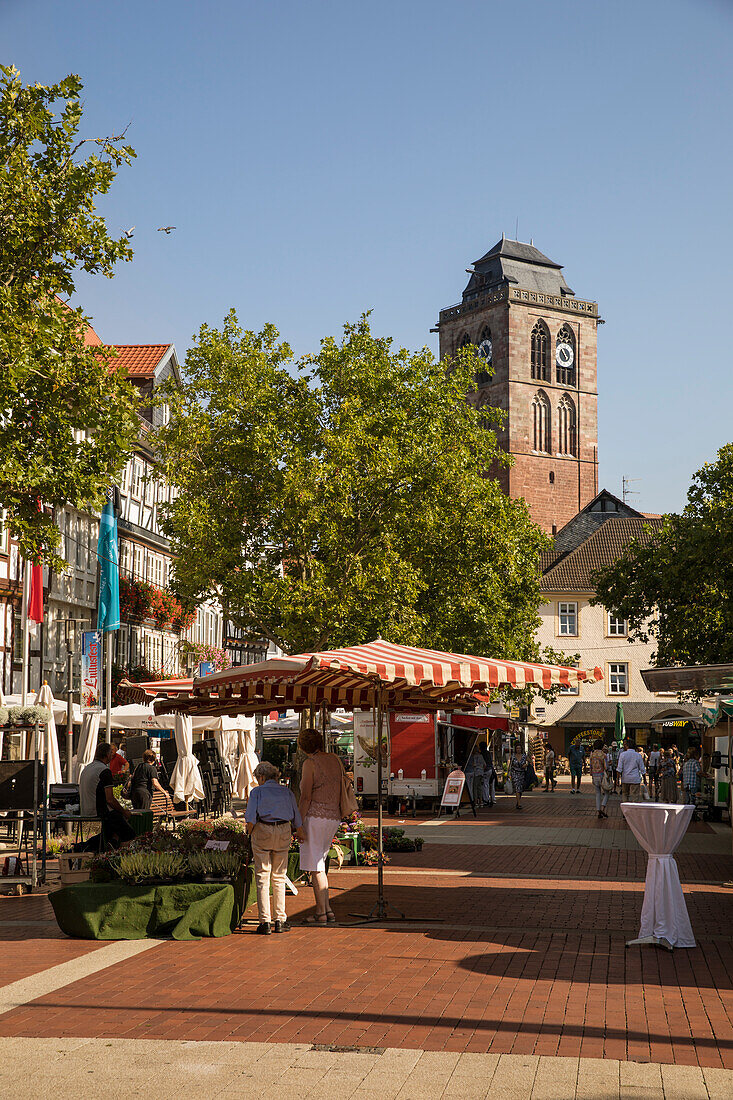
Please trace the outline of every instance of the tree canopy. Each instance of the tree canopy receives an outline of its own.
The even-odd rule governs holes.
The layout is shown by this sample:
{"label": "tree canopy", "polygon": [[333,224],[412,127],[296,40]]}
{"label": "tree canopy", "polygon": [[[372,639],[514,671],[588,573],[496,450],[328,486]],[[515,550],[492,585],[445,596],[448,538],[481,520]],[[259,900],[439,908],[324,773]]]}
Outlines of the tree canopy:
{"label": "tree canopy", "polygon": [[260,332],[243,331],[233,310],[219,330],[203,325],[185,361],[181,388],[169,385],[163,399],[170,403],[170,423],[156,434],[167,475],[178,493],[163,523],[177,556],[174,583],[180,597],[194,604],[215,592],[233,622],[293,653],[356,644],[381,636],[393,642],[522,659],[537,657],[535,635],[540,599],[538,559],[548,540],[530,519],[525,501],[508,498],[487,472],[510,460],[498,446],[494,429],[502,414],[488,408],[477,409],[465,399],[478,364],[470,348],[455,358],[448,373],[427,348],[414,354],[372,334],[367,316],[345,327],[343,339],[324,338],[318,352],[294,363],[291,350],[270,324]]}
{"label": "tree canopy", "polygon": [[[108,191],[119,167],[135,155],[121,136],[79,140],[82,82],[72,74],[53,86],[23,85],[16,69],[0,66],[0,392],[0,509],[6,509],[6,523],[26,558],[46,554],[54,565],[62,562],[54,552],[60,536],[51,516],[40,510],[39,504],[86,506],[96,504],[124,460],[138,429],[133,390],[112,368],[113,351],[85,344],[88,321],[81,309],[72,309],[66,301],[75,289],[75,275],[80,271],[112,277],[114,265],[133,256],[126,236],[113,240],[95,206],[95,199]],[[94,150],[85,158],[81,155],[85,145]]]}
{"label": "tree canopy", "polygon": [[660,667],[733,661],[733,443],[719,450],[716,462],[706,464],[695,474],[688,494],[688,502],[681,514],[666,515],[660,531],[651,535],[649,542],[631,542],[619,560],[596,576],[597,601],[615,614],[628,620],[630,637],[645,641],[655,638],[657,647],[653,662]]}

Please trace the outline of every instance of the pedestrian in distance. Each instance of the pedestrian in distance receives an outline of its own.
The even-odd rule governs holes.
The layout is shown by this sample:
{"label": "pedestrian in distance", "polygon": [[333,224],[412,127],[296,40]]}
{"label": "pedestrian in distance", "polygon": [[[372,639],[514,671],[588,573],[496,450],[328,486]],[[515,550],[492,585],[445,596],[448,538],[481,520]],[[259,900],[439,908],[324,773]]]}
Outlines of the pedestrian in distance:
{"label": "pedestrian in distance", "polygon": [[545,760],[545,784],[544,789],[548,791],[554,791],[556,787],[555,770],[555,765],[556,757],[552,745],[548,742],[546,749]]}
{"label": "pedestrian in distance", "polygon": [[677,801],[677,770],[675,760],[670,749],[660,751],[659,777],[661,798],[662,803],[669,804],[675,804]]}
{"label": "pedestrian in distance", "polygon": [[695,805],[696,797],[700,784],[701,767],[700,762],[700,753],[698,749],[694,748],[689,748],[685,761],[682,767],[682,782],[684,793],[684,799],[685,803]]}
{"label": "pedestrian in distance", "polygon": [[492,754],[487,751],[484,757],[485,767],[483,778],[483,789],[482,793],[484,802],[491,807],[495,805],[496,799],[496,786],[497,776],[493,761]]}
{"label": "pedestrian in distance", "polygon": [[477,743],[469,760],[466,770],[466,779],[471,781],[471,791],[475,808],[481,808],[483,804],[483,784],[486,767],[485,760]]}
{"label": "pedestrian in distance", "polygon": [[622,796],[624,802],[639,802],[642,777],[645,772],[644,762],[641,756],[627,737],[624,742],[624,750],[620,753],[616,769],[620,777]]}
{"label": "pedestrian in distance", "polygon": [[660,777],[661,754],[658,744],[654,744],[650,753],[648,761],[649,789],[650,794],[655,801],[659,801]]}
{"label": "pedestrian in distance", "polygon": [[608,765],[608,758],[603,741],[599,738],[594,743],[590,759],[590,767],[591,777],[595,792],[597,817],[600,819],[609,817],[606,811],[610,791],[604,788],[603,780],[607,777]]}
{"label": "pedestrian in distance", "polygon": [[315,914],[305,919],[307,923],[321,925],[336,921],[330,906],[328,881],[325,864],[326,858],[341,819],[341,799],[343,768],[336,754],[324,752],[323,737],[320,731],[309,727],[299,734],[298,745],[307,757],[303,765],[300,786],[300,809],[305,837],[300,847],[300,869],[310,872],[315,901]]}
{"label": "pedestrian in distance", "polygon": [[569,760],[571,781],[571,793],[579,793],[584,759],[584,754],[582,744],[574,742],[570,747],[568,756]]}
{"label": "pedestrian in distance", "polygon": [[514,746],[514,750],[510,766],[512,787],[515,795],[516,801],[515,809],[521,811],[521,797],[526,785],[527,759],[526,755],[522,750],[521,742],[517,741]]}
{"label": "pedestrian in distance", "polygon": [[289,930],[285,905],[285,893],[288,855],[294,830],[299,839],[304,839],[301,816],[293,793],[279,782],[280,770],[269,761],[263,761],[255,768],[254,775],[258,785],[250,794],[245,813],[246,828],[251,837],[256,884],[259,921],[257,934],[271,934],[271,918],[270,888],[275,912],[274,933],[283,933]]}

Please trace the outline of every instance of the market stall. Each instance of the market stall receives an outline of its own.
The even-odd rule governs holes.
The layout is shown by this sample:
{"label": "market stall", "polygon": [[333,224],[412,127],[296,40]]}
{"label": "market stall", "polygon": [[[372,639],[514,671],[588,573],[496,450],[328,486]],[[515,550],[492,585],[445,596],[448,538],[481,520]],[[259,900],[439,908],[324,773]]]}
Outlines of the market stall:
{"label": "market stall", "polygon": [[[190,693],[176,692],[153,703],[156,713],[173,710],[190,716],[255,714],[289,710],[310,712],[313,720],[320,709],[352,708],[373,709],[376,714],[376,738],[379,745],[385,735],[385,714],[389,710],[429,713],[440,709],[475,710],[475,692],[488,693],[503,688],[550,688],[557,685],[572,687],[587,679],[600,680],[604,676],[600,667],[591,670],[506,661],[395,645],[380,639],[362,646],[276,658],[256,664],[232,668],[194,681]],[[383,883],[382,794],[383,752],[377,752],[378,872],[378,900],[373,914],[380,920],[387,916]]]}

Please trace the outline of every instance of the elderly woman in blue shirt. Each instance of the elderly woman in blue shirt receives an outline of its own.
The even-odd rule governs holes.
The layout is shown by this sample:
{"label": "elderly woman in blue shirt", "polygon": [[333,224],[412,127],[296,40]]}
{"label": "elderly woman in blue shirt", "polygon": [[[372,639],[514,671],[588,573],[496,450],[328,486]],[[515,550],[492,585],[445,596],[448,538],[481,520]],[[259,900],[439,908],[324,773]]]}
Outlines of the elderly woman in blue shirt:
{"label": "elderly woman in blue shirt", "polygon": [[245,814],[247,830],[251,837],[255,873],[259,919],[258,934],[271,934],[270,888],[272,884],[273,905],[275,914],[274,933],[289,932],[285,907],[285,892],[288,855],[293,830],[299,839],[304,839],[301,816],[295,799],[290,789],[279,783],[280,770],[268,761],[262,761],[253,772],[259,785],[250,793]]}

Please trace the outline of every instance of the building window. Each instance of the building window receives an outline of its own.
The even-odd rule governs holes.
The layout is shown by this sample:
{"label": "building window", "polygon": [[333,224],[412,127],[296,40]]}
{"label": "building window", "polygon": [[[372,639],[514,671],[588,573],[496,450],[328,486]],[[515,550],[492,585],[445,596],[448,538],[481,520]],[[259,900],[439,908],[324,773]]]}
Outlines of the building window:
{"label": "building window", "polygon": [[548,349],[550,341],[547,327],[542,320],[538,320],[531,332],[531,375],[533,379],[550,382],[549,361]]}
{"label": "building window", "polygon": [[564,324],[559,331],[556,338],[556,380],[559,385],[575,387],[576,383],[576,345],[574,333],[568,324]]}
{"label": "building window", "polygon": [[133,575],[136,580],[145,580],[145,548],[139,545],[134,545],[133,570]]}
{"label": "building window", "polygon": [[608,615],[608,635],[624,637],[628,635],[628,621],[609,612]]}
{"label": "building window", "polygon": [[538,452],[551,453],[551,418],[549,397],[541,390],[535,394],[532,402],[533,420],[533,449]]}
{"label": "building window", "polygon": [[6,525],[6,510],[0,510],[0,553],[7,555],[9,552],[9,534]]}
{"label": "building window", "polygon": [[610,695],[624,695],[628,694],[628,663],[609,663],[609,685],[608,690]]}
{"label": "building window", "polygon": [[128,492],[130,485],[130,463],[128,460],[125,464],[121,472],[120,479],[120,487],[122,492]]}
{"label": "building window", "polygon": [[570,602],[565,601],[558,603],[558,634],[561,636],[578,636],[578,606],[576,601]]}
{"label": "building window", "polygon": [[558,441],[560,454],[577,456],[577,424],[575,404],[569,394],[563,394],[558,407]]}
{"label": "building window", "polygon": [[142,463],[137,460],[133,460],[132,483],[131,494],[134,498],[141,499],[143,491],[144,467]]}

